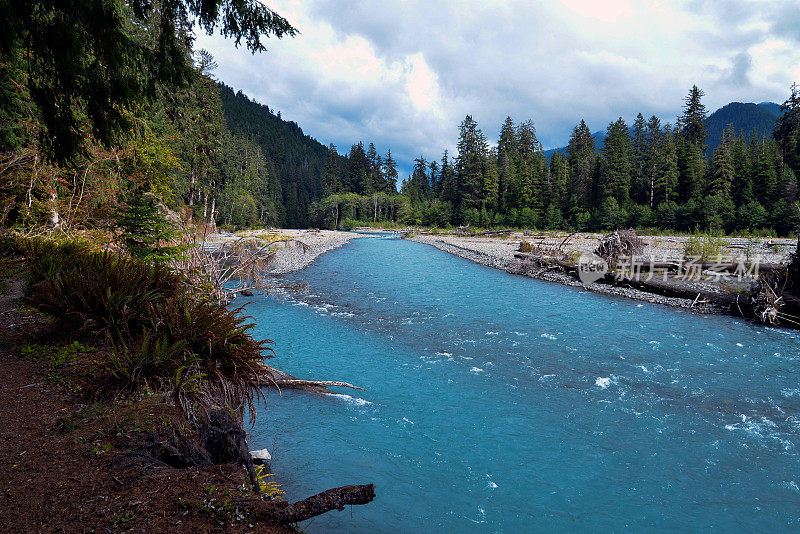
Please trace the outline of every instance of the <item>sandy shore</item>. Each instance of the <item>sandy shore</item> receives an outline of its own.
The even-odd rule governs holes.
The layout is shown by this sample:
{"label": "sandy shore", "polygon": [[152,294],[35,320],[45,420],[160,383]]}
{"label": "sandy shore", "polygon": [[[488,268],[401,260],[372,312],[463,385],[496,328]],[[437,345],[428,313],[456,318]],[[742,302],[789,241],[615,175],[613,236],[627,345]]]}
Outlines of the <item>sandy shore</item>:
{"label": "sandy shore", "polygon": [[[517,233],[505,238],[484,238],[447,235],[415,235],[411,240],[430,245],[447,252],[483,265],[502,270],[512,269],[519,260],[514,256],[523,238],[522,234]],[[585,284],[571,276],[560,272],[551,271],[538,274],[535,278],[559,283],[599,293],[618,296],[692,310],[701,313],[718,313],[726,311],[712,304],[698,303],[690,299],[667,297],[627,287],[617,287],[599,283]],[[763,263],[775,263],[786,260],[790,251],[794,250],[796,243],[793,239],[761,239],[725,238],[722,255],[735,261],[747,257],[756,258]],[[646,244],[643,257],[653,257],[659,260],[677,260],[683,257],[684,247],[688,237],[674,236],[641,236]],[[576,234],[569,239],[563,248],[568,253],[586,254],[593,253],[602,234]],[[568,234],[545,233],[534,236],[526,236],[525,239],[544,247],[558,247]],[[721,284],[710,282],[686,282],[698,290],[720,292],[727,290]]]}
{"label": "sandy shore", "polygon": [[277,234],[292,240],[276,244],[277,249],[270,270],[271,274],[282,274],[303,269],[309,265],[321,254],[342,246],[355,238],[364,237],[358,233],[325,230],[275,229],[239,232],[235,234],[227,233],[214,234],[208,241],[211,245],[246,238],[259,237]]}

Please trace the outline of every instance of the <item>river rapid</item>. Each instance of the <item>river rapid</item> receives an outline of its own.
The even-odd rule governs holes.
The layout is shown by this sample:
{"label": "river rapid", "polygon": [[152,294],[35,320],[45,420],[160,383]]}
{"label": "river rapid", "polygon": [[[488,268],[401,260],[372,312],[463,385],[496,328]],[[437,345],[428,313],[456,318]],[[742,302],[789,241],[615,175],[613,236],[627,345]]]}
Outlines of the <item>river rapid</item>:
{"label": "river rapid", "polygon": [[706,316],[611,297],[513,275],[475,264],[422,244],[376,235],[327,253],[304,271],[284,276],[284,281],[308,283],[307,293],[257,297],[246,309],[256,320],[255,337],[273,339],[278,357],[269,363],[300,378],[347,381],[366,388],[321,395],[298,392],[269,393],[249,438],[251,449],[268,448],[274,457],[270,467],[292,501],[339,485],[375,483],[377,496],[372,504],[323,515],[300,526],[309,532],[446,532],[597,531],[800,530],[800,341],[796,332],[771,329],[728,317]]}

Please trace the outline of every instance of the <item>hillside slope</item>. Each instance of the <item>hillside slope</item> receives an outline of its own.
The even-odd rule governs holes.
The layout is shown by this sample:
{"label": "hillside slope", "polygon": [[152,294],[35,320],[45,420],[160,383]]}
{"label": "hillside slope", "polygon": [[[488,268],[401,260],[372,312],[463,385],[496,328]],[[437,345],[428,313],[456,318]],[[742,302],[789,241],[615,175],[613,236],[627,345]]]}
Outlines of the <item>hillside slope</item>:
{"label": "hillside slope", "polygon": [[226,123],[232,133],[246,136],[254,140],[261,148],[274,169],[282,188],[283,206],[282,221],[283,227],[308,227],[308,207],[313,201],[321,196],[321,180],[327,148],[315,139],[303,133],[302,129],[294,122],[284,120],[270,110],[268,106],[252,100],[240,91],[236,92],[223,83],[218,83]]}

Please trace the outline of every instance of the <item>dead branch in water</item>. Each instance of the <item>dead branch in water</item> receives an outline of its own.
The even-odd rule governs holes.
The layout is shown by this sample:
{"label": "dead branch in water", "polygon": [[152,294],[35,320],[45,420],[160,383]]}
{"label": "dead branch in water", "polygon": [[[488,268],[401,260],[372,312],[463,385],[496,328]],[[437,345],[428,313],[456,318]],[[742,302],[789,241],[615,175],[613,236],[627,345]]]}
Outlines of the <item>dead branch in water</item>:
{"label": "dead branch in water", "polygon": [[365,391],[365,389],[346,382],[338,381],[310,380],[305,380],[299,379],[284,372],[262,363],[262,368],[257,377],[257,382],[259,386],[274,387],[279,390],[282,388],[291,389],[299,389],[310,390],[320,392],[328,392],[328,387],[345,387]]}
{"label": "dead branch in water", "polygon": [[335,381],[325,381],[307,380],[295,379],[293,380],[276,380],[273,382],[278,388],[297,389],[324,387],[332,386],[337,387],[345,387],[365,391],[365,389],[345,382]]}
{"label": "dead branch in water", "polygon": [[371,503],[375,496],[375,488],[373,483],[364,485],[351,485],[330,489],[298,502],[292,503],[277,501],[257,501],[249,506],[254,513],[256,519],[267,523],[284,525],[296,523],[312,518],[332,510],[342,511],[346,505],[359,505]]}

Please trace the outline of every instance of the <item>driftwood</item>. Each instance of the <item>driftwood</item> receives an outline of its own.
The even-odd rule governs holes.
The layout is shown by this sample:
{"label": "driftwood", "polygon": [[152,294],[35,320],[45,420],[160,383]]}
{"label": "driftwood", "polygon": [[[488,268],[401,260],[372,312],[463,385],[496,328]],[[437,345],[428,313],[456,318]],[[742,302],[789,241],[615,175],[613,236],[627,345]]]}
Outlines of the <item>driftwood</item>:
{"label": "driftwood", "polygon": [[620,257],[633,257],[642,253],[645,247],[644,241],[639,237],[633,229],[627,230],[617,230],[606,236],[601,239],[595,251],[596,255],[604,259],[610,263]]}
{"label": "driftwood", "polygon": [[351,485],[330,489],[298,502],[292,503],[277,501],[257,501],[249,505],[256,519],[267,523],[284,525],[296,523],[312,518],[332,510],[342,511],[346,505],[359,505],[371,503],[375,496],[375,488],[373,483],[365,485]]}
{"label": "driftwood", "polygon": [[514,229],[495,230],[491,230],[479,232],[470,231],[469,225],[465,226],[459,226],[456,230],[456,234],[461,236],[472,237],[490,236],[501,235],[507,235],[512,233]]}
{"label": "driftwood", "polygon": [[330,391],[326,387],[345,387],[365,391],[365,389],[343,381],[302,380],[263,363],[257,377],[257,383],[260,386],[290,389],[300,389],[326,393]]}
{"label": "driftwood", "polygon": [[318,381],[310,380],[293,379],[289,380],[275,380],[274,383],[278,388],[296,389],[300,389],[326,387],[330,386],[333,387],[345,387],[365,391],[365,389],[345,382],[335,381]]}

